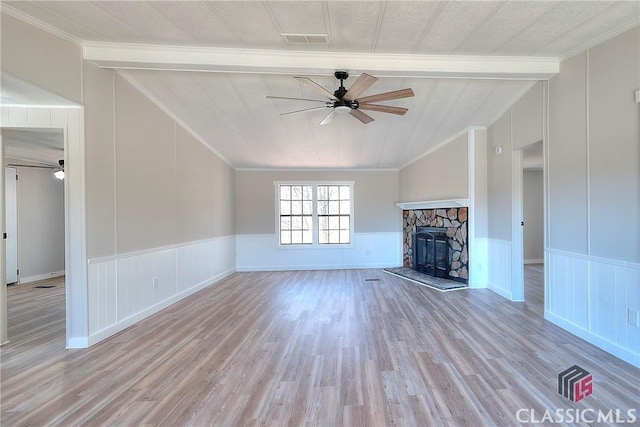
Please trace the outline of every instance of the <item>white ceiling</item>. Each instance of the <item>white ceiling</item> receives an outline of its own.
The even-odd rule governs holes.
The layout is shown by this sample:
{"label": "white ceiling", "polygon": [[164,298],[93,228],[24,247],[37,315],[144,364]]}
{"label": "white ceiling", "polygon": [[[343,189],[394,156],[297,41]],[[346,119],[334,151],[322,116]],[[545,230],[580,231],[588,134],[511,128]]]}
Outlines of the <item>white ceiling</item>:
{"label": "white ceiling", "polygon": [[[500,2],[300,1],[121,2],[117,1],[79,2],[3,2],[14,15],[25,14],[81,42],[126,43],[216,48],[263,49],[289,52],[326,52],[330,59],[344,53],[367,54],[372,61],[382,54],[402,54],[404,59],[419,55],[468,55],[558,58],[566,57],[639,22],[640,2],[545,1]],[[161,104],[175,117],[236,167],[337,168],[398,168],[470,125],[488,125],[532,84],[529,80],[507,80],[496,74],[497,79],[439,78],[382,76],[364,95],[411,87],[417,96],[387,103],[409,108],[405,117],[373,112],[374,122],[364,125],[348,115],[324,126],[318,125],[326,113],[319,111],[282,116],[278,114],[315,105],[303,102],[267,100],[266,95],[320,98],[290,76],[296,70],[253,70],[247,73],[169,71],[132,69],[123,72],[128,79]],[[329,44],[288,44],[280,33],[319,33],[328,35]],[[331,92],[337,88],[337,81],[325,74],[312,77]],[[345,84],[348,88],[360,72],[371,70],[351,68],[352,76]],[[335,69],[347,68],[336,61]]]}
{"label": "white ceiling", "polygon": [[62,129],[34,128],[1,128],[2,142],[4,146],[5,158],[14,161],[39,163],[53,166],[57,166],[59,160],[64,158],[64,138]]}
{"label": "white ceiling", "polygon": [[77,104],[69,101],[64,98],[23,81],[5,72],[0,72],[0,105],[7,106],[45,105],[58,107],[63,106],[72,106]]}

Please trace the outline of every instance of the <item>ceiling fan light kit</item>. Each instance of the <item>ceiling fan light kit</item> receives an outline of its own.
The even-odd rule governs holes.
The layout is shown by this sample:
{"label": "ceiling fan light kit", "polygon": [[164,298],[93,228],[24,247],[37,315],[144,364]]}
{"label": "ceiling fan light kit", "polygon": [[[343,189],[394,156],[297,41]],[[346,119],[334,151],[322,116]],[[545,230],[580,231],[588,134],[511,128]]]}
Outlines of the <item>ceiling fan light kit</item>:
{"label": "ceiling fan light kit", "polygon": [[344,86],[344,81],[350,76],[346,70],[338,70],[333,74],[340,82],[339,88],[332,93],[308,77],[296,76],[296,79],[329,100],[320,101],[315,99],[275,96],[267,96],[267,98],[274,99],[297,100],[326,103],[321,107],[315,107],[283,113],[279,115],[284,115],[328,108],[331,112],[319,123],[322,125],[330,123],[336,114],[350,114],[364,124],[374,121],[372,117],[360,110],[374,111],[399,115],[403,115],[409,110],[406,108],[376,104],[371,103],[398,99],[415,96],[411,88],[382,93],[359,98],[359,96],[375,83],[379,79],[363,72],[348,90]]}

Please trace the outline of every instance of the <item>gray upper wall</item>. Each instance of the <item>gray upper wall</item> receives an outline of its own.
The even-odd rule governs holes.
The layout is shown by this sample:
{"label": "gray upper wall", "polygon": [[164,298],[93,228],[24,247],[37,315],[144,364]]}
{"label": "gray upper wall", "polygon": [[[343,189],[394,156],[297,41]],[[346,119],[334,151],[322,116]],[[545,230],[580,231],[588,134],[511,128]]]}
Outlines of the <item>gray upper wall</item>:
{"label": "gray upper wall", "polygon": [[114,75],[112,71],[101,69],[87,62],[84,67],[84,92],[86,100],[85,107],[85,121],[86,201],[87,253],[90,258],[102,257],[116,254],[116,219],[115,196],[116,192],[115,181],[115,131],[114,102]]}
{"label": "gray upper wall", "polygon": [[236,234],[275,234],[275,196],[274,181],[354,181],[354,231],[358,233],[375,232],[398,232],[401,227],[401,210],[395,206],[398,196],[398,173],[394,171],[313,171],[307,172],[291,171],[236,171]]}
{"label": "gray upper wall", "polygon": [[588,184],[587,177],[586,76],[586,52],[561,62],[561,72],[549,82],[549,118],[548,165],[547,172],[549,179],[548,195],[549,207],[549,247],[579,254],[587,254],[587,214]]}
{"label": "gray upper wall", "polygon": [[[512,240],[512,139],[512,113],[511,108],[487,130],[487,179],[488,221],[487,234],[489,238],[508,241]],[[495,151],[496,146],[502,147],[502,152],[498,155]]]}
{"label": "gray upper wall", "polygon": [[87,63],[85,67],[86,120],[87,222],[88,257],[92,258],[125,253],[234,234],[234,170],[176,123],[119,75],[109,70],[103,70]]}
{"label": "gray upper wall", "polygon": [[400,201],[405,202],[438,200],[468,197],[468,136],[466,132],[458,137],[404,168],[400,170]]}
{"label": "gray upper wall", "polygon": [[[547,176],[548,247],[557,250],[625,261],[640,262],[640,127],[640,106],[634,102],[634,91],[640,88],[640,28],[636,27],[597,46],[562,62],[559,73],[548,82],[548,139],[545,146],[547,161],[544,168]],[[487,166],[489,209],[489,238],[511,240],[512,172],[511,159],[512,151],[538,139],[535,133],[544,131],[544,89],[542,98],[535,86],[488,129]],[[492,150],[499,144],[504,148],[501,156],[496,156]]]}
{"label": "gray upper wall", "polygon": [[520,149],[536,142],[542,141],[543,137],[543,82],[540,81],[535,83],[531,89],[519,100],[513,105],[513,149]]}
{"label": "gray upper wall", "polygon": [[640,88],[640,27],[636,27],[585,52],[562,63],[560,74],[550,81],[549,94],[549,174],[550,246],[555,249],[613,259],[640,262],[640,104],[634,103],[634,91]]}
{"label": "gray upper wall", "polygon": [[0,50],[2,57],[1,66],[3,72],[7,72],[26,82],[47,90],[76,103],[82,103],[82,51],[81,47],[34,27],[6,14],[0,14]]}
{"label": "gray upper wall", "polygon": [[81,47],[2,13],[2,71],[85,106],[85,176],[87,255],[89,259],[234,234],[234,170],[116,73],[83,61]]}

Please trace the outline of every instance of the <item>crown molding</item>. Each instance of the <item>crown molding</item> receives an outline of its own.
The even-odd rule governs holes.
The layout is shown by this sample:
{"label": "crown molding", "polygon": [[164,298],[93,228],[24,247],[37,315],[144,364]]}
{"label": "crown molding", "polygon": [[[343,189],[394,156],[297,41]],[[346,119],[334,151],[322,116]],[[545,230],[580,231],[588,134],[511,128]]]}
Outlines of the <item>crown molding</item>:
{"label": "crown molding", "polygon": [[79,46],[83,46],[83,40],[80,39],[70,34],[25,13],[10,6],[3,2],[0,2],[0,12],[6,14],[48,33],[66,40]]}
{"label": "crown molding", "polygon": [[640,17],[635,17],[627,23],[613,29],[590,41],[571,50],[559,58],[561,62],[571,57],[577,55],[586,51],[592,48],[633,28],[640,25]]}
{"label": "crown molding", "polygon": [[161,70],[278,74],[332,75],[336,69],[347,69],[355,73],[366,71],[382,77],[474,78],[485,79],[548,80],[559,72],[559,59],[554,57],[492,56],[436,55],[373,54],[334,52],[312,52],[170,46],[111,43],[83,43],[84,59],[90,61],[103,68]]}
{"label": "crown molding", "polygon": [[333,168],[286,168],[282,167],[264,168],[240,167],[235,170],[241,172],[398,172],[398,169],[394,168],[341,168],[337,167]]}

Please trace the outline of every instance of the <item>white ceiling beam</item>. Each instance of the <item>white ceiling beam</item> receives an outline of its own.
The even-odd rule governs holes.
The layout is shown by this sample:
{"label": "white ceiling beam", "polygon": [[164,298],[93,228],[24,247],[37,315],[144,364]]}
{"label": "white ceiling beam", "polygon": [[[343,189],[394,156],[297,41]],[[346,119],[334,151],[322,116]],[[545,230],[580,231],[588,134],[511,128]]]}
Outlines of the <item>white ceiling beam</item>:
{"label": "white ceiling beam", "polygon": [[219,72],[274,74],[332,75],[335,70],[347,70],[355,74],[366,71],[379,77],[414,77],[546,80],[559,72],[559,59],[554,57],[432,55],[374,54],[327,52],[304,52],[243,49],[185,47],[125,44],[85,43],[83,47],[84,59],[90,61],[103,68]]}

